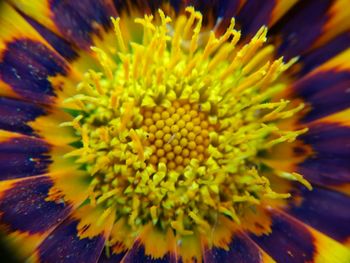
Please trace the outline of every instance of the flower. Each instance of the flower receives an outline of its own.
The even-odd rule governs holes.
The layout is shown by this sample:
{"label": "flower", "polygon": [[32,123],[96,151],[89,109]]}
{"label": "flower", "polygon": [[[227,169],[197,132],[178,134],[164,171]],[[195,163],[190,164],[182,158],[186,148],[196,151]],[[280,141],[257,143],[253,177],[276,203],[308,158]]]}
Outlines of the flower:
{"label": "flower", "polygon": [[347,9],[347,1],[128,1],[8,1],[0,5],[0,91],[0,161],[2,170],[0,186],[0,227],[9,246],[16,248],[20,259],[42,262],[152,262],[349,262],[349,156],[350,52],[349,29],[350,13]]}

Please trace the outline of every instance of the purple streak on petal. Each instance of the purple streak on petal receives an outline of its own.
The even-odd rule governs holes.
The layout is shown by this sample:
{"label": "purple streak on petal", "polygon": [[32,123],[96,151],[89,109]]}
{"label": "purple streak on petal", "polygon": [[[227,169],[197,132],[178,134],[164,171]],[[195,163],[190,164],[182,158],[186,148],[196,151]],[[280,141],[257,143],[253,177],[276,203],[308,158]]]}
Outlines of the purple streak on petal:
{"label": "purple streak on petal", "polygon": [[344,184],[350,182],[350,164],[349,160],[350,152],[350,127],[342,126],[340,124],[330,123],[320,123],[309,126],[309,132],[299,137],[303,142],[311,146],[315,154],[298,165],[298,172],[304,175],[304,177],[312,183],[324,186]]}
{"label": "purple streak on petal", "polygon": [[300,55],[307,51],[322,33],[323,27],[328,19],[327,12],[333,0],[310,0],[306,1],[299,1],[285,16],[270,32],[276,34],[281,34],[282,43],[278,51],[279,55],[284,55],[286,60],[287,60]]}
{"label": "purple streak on petal", "polygon": [[308,76],[308,75],[298,81],[294,86],[295,93],[303,98],[306,102],[311,104],[311,111],[303,118],[302,122],[310,122],[345,109],[350,107],[350,71],[334,71],[330,70],[328,71],[324,71]]}
{"label": "purple streak on petal", "polygon": [[238,13],[237,18],[238,23],[241,25],[242,30],[242,34],[247,35],[255,34],[261,26],[266,25],[269,23],[272,13],[272,11],[276,4],[276,0],[267,0],[263,1],[259,0],[251,0],[246,2],[241,11]]}
{"label": "purple streak on petal", "polygon": [[57,262],[64,263],[93,263],[97,262],[104,247],[105,239],[102,234],[99,235],[92,238],[86,238],[80,239],[78,236],[77,229],[78,221],[71,219],[67,219],[61,224],[42,242],[37,251],[40,262],[47,263]]}
{"label": "purple streak on petal", "polygon": [[215,248],[209,249],[204,252],[204,263],[210,263],[220,262],[224,263],[226,262],[249,263],[260,263],[262,258],[261,252],[260,252],[258,247],[248,238],[241,234],[236,233],[233,238],[232,242],[229,245],[229,250],[225,250],[220,248]]}
{"label": "purple streak on petal", "polygon": [[[121,262],[121,261],[125,255],[125,252],[119,253],[120,254],[115,254],[111,252],[112,254],[108,257],[105,252],[105,250],[103,250],[100,257],[98,261],[98,263],[117,263]],[[111,247],[110,250],[112,250]]]}
{"label": "purple streak on petal", "polygon": [[304,75],[316,68],[320,65],[339,54],[346,49],[350,47],[350,32],[346,32],[333,39],[329,42],[322,46],[315,49],[301,57],[299,61],[301,62],[303,66],[300,75]]}
{"label": "purple streak on petal", "polygon": [[27,22],[37,30],[40,34],[42,36],[52,45],[59,54],[69,61],[70,61],[74,60],[78,58],[78,54],[73,46],[66,40],[54,33],[31,17],[19,11],[20,14],[25,18]]}
{"label": "purple streak on petal", "polygon": [[350,236],[350,197],[341,193],[314,186],[312,191],[302,188],[301,187],[300,192],[295,194],[301,196],[302,200],[301,204],[298,202],[294,203],[290,201],[290,207],[287,212],[300,220],[331,237],[341,242],[346,241]]}
{"label": "purple streak on petal", "polygon": [[72,1],[50,0],[50,7],[53,14],[53,20],[63,36],[68,40],[81,48],[88,50],[92,44],[92,36],[95,35],[100,36],[101,32],[97,29],[95,25],[98,24],[106,31],[111,27],[111,23],[110,16],[117,16],[113,11],[113,7],[109,6],[105,1],[92,1],[88,0]]}
{"label": "purple streak on petal", "polygon": [[322,122],[324,123],[319,123],[309,126],[309,131],[303,135],[299,137],[302,140],[307,144],[311,145],[313,149],[317,156],[321,156],[325,158],[348,158],[350,155],[350,126],[342,126],[342,124]]}
{"label": "purple streak on petal", "polygon": [[0,63],[0,77],[3,81],[11,86],[13,90],[24,98],[36,102],[46,102],[55,94],[52,86],[47,77],[58,75],[59,74],[66,75],[67,66],[62,58],[48,48],[42,43],[27,39],[21,39],[8,43]]}
{"label": "purple streak on petal", "polygon": [[145,255],[145,249],[143,245],[139,242],[135,242],[132,248],[128,251],[123,259],[123,263],[164,263],[175,262],[175,258],[171,255],[167,254],[162,258],[158,259],[155,259],[148,255]]}
{"label": "purple streak on petal", "polygon": [[23,137],[19,138],[14,138],[4,142],[0,142],[0,165],[1,169],[0,174],[0,181],[5,180],[26,177],[33,176],[37,176],[48,172],[48,167],[52,162],[49,155],[50,147],[47,143],[42,140],[31,137]]}
{"label": "purple streak on petal", "polygon": [[0,97],[0,129],[11,131],[28,135],[35,135],[33,130],[27,123],[34,120],[38,117],[46,114],[42,107],[38,105],[33,104],[26,102],[24,102],[17,100]]}
{"label": "purple streak on petal", "polygon": [[42,233],[48,230],[62,221],[67,217],[71,210],[71,206],[63,201],[48,201],[44,200],[48,197],[48,193],[53,184],[52,180],[48,177],[36,177],[14,183],[12,187],[4,191],[0,198],[0,224],[5,225],[7,229],[12,232],[18,230],[23,232],[36,233]]}
{"label": "purple streak on petal", "polygon": [[304,177],[312,183],[325,186],[330,185],[339,185],[350,182],[350,166],[349,159],[339,158],[331,158],[333,159],[318,157],[313,157],[315,158],[310,157],[301,164],[299,164],[298,171],[299,173],[304,175]]}
{"label": "purple streak on petal", "polygon": [[314,254],[316,249],[314,245],[314,241],[313,237],[307,228],[301,224],[277,212],[271,214],[272,218],[271,233],[267,235],[257,236],[252,234],[251,236],[254,241],[274,259],[278,262],[288,263],[307,262],[313,262]]}

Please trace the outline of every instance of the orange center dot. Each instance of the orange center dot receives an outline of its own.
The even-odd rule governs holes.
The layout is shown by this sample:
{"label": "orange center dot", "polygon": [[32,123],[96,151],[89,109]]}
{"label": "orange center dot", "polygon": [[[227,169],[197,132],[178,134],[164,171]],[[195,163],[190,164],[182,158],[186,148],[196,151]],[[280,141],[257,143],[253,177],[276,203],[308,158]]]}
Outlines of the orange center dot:
{"label": "orange center dot", "polygon": [[150,146],[152,153],[149,162],[155,166],[162,162],[166,164],[169,170],[175,170],[180,172],[189,164],[192,159],[196,159],[201,162],[208,158],[209,132],[215,128],[209,124],[207,114],[200,112],[200,108],[197,104],[179,101],[174,101],[171,107],[167,108],[158,106],[144,109],[143,113],[144,119],[142,125],[142,129],[149,134],[145,145]]}

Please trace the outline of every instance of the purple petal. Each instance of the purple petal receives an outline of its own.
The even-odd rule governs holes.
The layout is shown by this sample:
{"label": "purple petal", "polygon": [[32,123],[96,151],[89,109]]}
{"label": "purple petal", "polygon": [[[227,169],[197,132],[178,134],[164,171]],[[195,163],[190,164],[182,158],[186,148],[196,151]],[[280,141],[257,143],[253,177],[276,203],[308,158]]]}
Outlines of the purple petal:
{"label": "purple petal", "polygon": [[251,235],[252,239],[274,259],[278,262],[288,263],[305,262],[313,262],[315,250],[313,236],[306,227],[296,221],[291,219],[284,215],[276,212],[271,213],[272,218],[271,233],[267,235],[257,236]]}
{"label": "purple petal", "polygon": [[257,32],[261,26],[268,24],[272,15],[272,11],[276,4],[276,0],[269,0],[265,1],[257,0],[250,0],[244,5],[242,9],[239,13],[237,17],[237,21],[241,24],[242,28],[242,33],[245,35],[249,35],[253,34]]}
{"label": "purple petal", "polygon": [[239,6],[242,1],[240,0],[233,0],[229,1],[225,0],[219,0],[218,3],[218,16],[221,17],[226,18],[230,20],[232,16],[233,17],[234,17],[238,10]]}
{"label": "purple petal", "polygon": [[335,123],[317,123],[317,124],[309,126],[309,131],[305,134],[299,137],[302,140],[307,144],[311,145],[313,149],[316,153],[316,155],[330,158],[339,157],[346,158],[350,156],[350,127]]}
{"label": "purple petal", "polygon": [[162,258],[159,258],[155,259],[148,255],[145,255],[145,249],[143,245],[139,242],[135,242],[132,248],[128,251],[123,259],[123,263],[134,263],[138,262],[147,263],[162,263],[175,262],[175,258],[173,255],[167,254]]}
{"label": "purple petal", "polygon": [[49,49],[42,43],[27,39],[21,39],[8,43],[6,48],[2,56],[2,60],[0,64],[0,78],[6,83],[11,86],[14,91],[24,98],[36,102],[44,103],[49,101],[51,96],[55,96],[54,89],[48,79],[51,76],[59,74],[66,75],[67,67],[64,60],[60,56]]}
{"label": "purple petal", "polygon": [[331,6],[332,0],[326,0],[320,1],[316,0],[310,0],[306,1],[299,1],[285,16],[272,30],[272,33],[281,34],[282,43],[279,49],[279,54],[285,56],[286,60],[288,60],[294,57],[302,54],[309,49],[323,32],[323,28],[328,20],[327,12]]}
{"label": "purple petal", "polygon": [[51,44],[60,55],[69,61],[71,61],[77,58],[78,56],[76,49],[66,40],[54,33],[43,25],[38,22],[34,19],[27,15],[22,12],[19,11],[22,16],[26,19],[29,24],[37,30],[40,34],[42,36]]}
{"label": "purple petal", "polygon": [[[115,254],[111,252],[112,254],[109,256],[107,256],[104,250],[103,250],[101,255],[98,261],[98,263],[117,263],[121,262],[125,255],[125,252],[119,253],[120,254]],[[108,249],[112,250],[111,248]]]}
{"label": "purple petal", "polygon": [[4,191],[0,199],[0,222],[11,232],[18,231],[34,233],[42,233],[59,223],[66,218],[71,211],[71,206],[65,202],[57,201],[46,201],[50,189],[53,185],[52,180],[48,177],[38,177],[20,181],[15,183],[8,189]]}
{"label": "purple petal", "polygon": [[328,185],[339,185],[350,182],[350,166],[349,159],[339,158],[331,158],[333,159],[316,157],[314,158],[309,158],[299,165],[298,172],[304,175],[306,179],[311,181],[311,183],[327,186]]}
{"label": "purple petal", "polygon": [[304,75],[316,68],[320,65],[334,57],[339,54],[346,49],[350,47],[350,32],[346,32],[341,34],[324,45],[315,49],[308,53],[303,56],[301,56],[300,61],[302,64],[302,70],[299,74]]}
{"label": "purple petal", "polygon": [[84,238],[80,239],[77,232],[78,221],[70,218],[66,220],[55,229],[40,245],[37,252],[40,262],[50,263],[54,262],[67,263],[93,263],[97,262],[104,246],[105,240],[104,236],[101,234],[92,238]]}
{"label": "purple petal", "polygon": [[309,225],[331,237],[341,242],[346,241],[350,236],[350,197],[344,194],[330,190],[315,186],[312,191],[302,188],[296,195],[302,198],[303,201],[291,202],[288,209],[288,213],[294,216]]}
{"label": "purple petal", "polygon": [[96,25],[100,25],[106,32],[111,26],[110,16],[116,17],[114,7],[108,4],[107,1],[91,1],[87,0],[75,1],[68,1],[52,0],[50,3],[50,7],[53,14],[53,20],[60,32],[65,38],[79,47],[88,50],[92,44],[92,36],[97,35],[101,38],[101,32],[96,27]]}
{"label": "purple petal", "polygon": [[11,99],[0,97],[0,129],[24,134],[29,135],[35,135],[33,129],[27,123],[33,121],[38,117],[47,114],[41,106],[29,103]]}
{"label": "purple petal", "polygon": [[222,19],[220,27],[224,27],[222,28],[223,32],[230,23],[231,18],[235,16],[238,10],[241,0],[233,0],[229,1],[225,0],[194,0],[190,1],[186,1],[187,5],[194,6],[196,10],[200,11],[203,15],[204,25],[208,20],[212,16],[214,24],[218,19]]}
{"label": "purple petal", "polygon": [[298,172],[304,175],[306,179],[311,181],[313,183],[326,186],[348,183],[350,182],[350,164],[349,160],[350,152],[350,127],[342,126],[337,124],[325,123],[320,123],[309,127],[309,132],[299,138],[305,142],[305,143],[311,145],[315,154],[307,159],[302,163],[298,165]]}
{"label": "purple petal", "polygon": [[338,71],[330,70],[320,72],[306,76],[298,81],[294,86],[295,93],[303,98],[306,102],[311,104],[311,111],[303,118],[303,122],[310,122],[345,109],[350,107],[350,71]]}
{"label": "purple petal", "polygon": [[248,263],[258,263],[262,262],[262,256],[261,252],[254,242],[253,242],[243,234],[235,233],[232,241],[229,246],[229,250],[225,250],[220,248],[214,248],[206,250],[204,254],[204,262],[209,263],[221,262],[223,263],[227,262]]}
{"label": "purple petal", "polygon": [[47,143],[42,140],[31,137],[17,137],[0,143],[0,165],[1,169],[0,180],[5,180],[40,175],[48,172],[48,167],[52,161],[51,160],[49,154],[50,147]]}

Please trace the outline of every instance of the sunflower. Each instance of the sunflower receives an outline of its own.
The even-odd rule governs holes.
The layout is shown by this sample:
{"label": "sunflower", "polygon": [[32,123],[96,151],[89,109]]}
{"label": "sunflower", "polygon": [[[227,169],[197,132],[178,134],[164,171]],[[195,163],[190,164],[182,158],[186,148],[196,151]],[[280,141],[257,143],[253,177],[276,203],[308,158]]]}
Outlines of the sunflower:
{"label": "sunflower", "polygon": [[348,0],[268,1],[249,0],[215,1],[155,1],[85,0],[79,1],[39,0],[32,1],[8,0],[0,3],[0,229],[7,246],[13,249],[20,260],[31,262],[269,262],[350,262],[350,165],[350,14]]}

